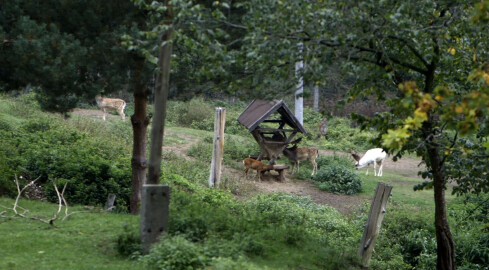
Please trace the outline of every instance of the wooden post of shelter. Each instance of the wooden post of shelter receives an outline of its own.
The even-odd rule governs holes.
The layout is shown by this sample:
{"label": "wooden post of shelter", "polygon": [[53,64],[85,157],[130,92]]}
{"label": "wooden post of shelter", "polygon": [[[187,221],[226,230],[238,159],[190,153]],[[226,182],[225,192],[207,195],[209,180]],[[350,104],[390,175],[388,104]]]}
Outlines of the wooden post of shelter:
{"label": "wooden post of shelter", "polygon": [[212,157],[210,173],[209,182],[209,187],[218,187],[220,183],[221,176],[222,170],[223,154],[224,148],[224,135],[226,112],[226,108],[216,107],[216,112],[214,126],[213,152],[213,157]]}
{"label": "wooden post of shelter", "polygon": [[140,216],[140,234],[142,245],[143,254],[148,254],[152,244],[158,241],[158,239],[162,232],[168,231],[169,210],[170,196],[170,186],[165,185],[144,184],[142,191],[142,200]]}
{"label": "wooden post of shelter", "polygon": [[362,266],[367,269],[369,265],[375,244],[377,238],[379,233],[383,218],[386,212],[386,207],[389,196],[390,197],[392,186],[388,185],[384,183],[378,183],[376,190],[375,196],[372,203],[368,220],[364,230],[360,248],[359,249],[359,254],[362,258]]}

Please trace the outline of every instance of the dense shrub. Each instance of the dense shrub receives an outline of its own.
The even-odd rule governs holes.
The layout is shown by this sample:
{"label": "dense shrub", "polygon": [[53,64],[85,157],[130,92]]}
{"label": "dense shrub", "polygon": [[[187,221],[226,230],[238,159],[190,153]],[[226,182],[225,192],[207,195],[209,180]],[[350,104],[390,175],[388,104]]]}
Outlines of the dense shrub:
{"label": "dense shrub", "polygon": [[335,156],[331,157],[322,157],[318,163],[319,170],[313,177],[313,179],[317,184],[321,190],[325,190],[334,193],[340,193],[349,195],[361,192],[361,180],[357,174],[352,170],[351,162],[345,158]]}
{"label": "dense shrub", "polygon": [[149,255],[144,256],[143,261],[152,269],[202,269],[205,265],[205,259],[202,253],[202,250],[198,244],[191,242],[182,236],[174,236],[162,235],[159,242],[153,247]]}
{"label": "dense shrub", "polygon": [[65,193],[65,196],[69,203],[97,205],[103,204],[106,200],[108,193],[113,193],[117,195],[117,206],[123,209],[128,203],[130,192],[130,161],[126,151],[125,146],[110,138],[101,138],[93,137],[69,125],[61,118],[41,114],[38,118],[23,120],[15,130],[2,130],[0,138],[0,152],[5,152],[0,157],[0,193],[12,195],[16,192],[12,181],[16,175],[22,175],[28,179],[40,178],[39,182],[43,186],[46,196],[53,201],[59,200],[49,180],[57,180],[58,186],[68,183]]}
{"label": "dense shrub", "polygon": [[354,149],[359,152],[373,147],[371,140],[376,137],[376,132],[368,130],[361,131],[357,128],[352,127],[353,123],[350,119],[335,117],[328,119],[328,129],[327,138],[322,138],[318,140],[319,135],[318,126],[319,122],[322,117],[316,113],[311,112],[307,111],[307,115],[312,114],[312,116],[306,117],[306,110],[305,113],[304,126],[309,133],[306,140],[302,141],[307,145],[318,145],[322,149],[327,149],[346,152],[349,149]]}
{"label": "dense shrub", "polygon": [[135,258],[140,255],[142,251],[140,238],[139,231],[133,226],[125,225],[122,232],[117,236],[116,243],[116,249],[119,254],[125,257],[130,257]]}
{"label": "dense shrub", "polygon": [[174,102],[167,108],[169,109],[167,113],[169,122],[181,126],[211,131],[214,126],[214,110],[210,103],[205,102],[204,98],[197,97],[187,102]]}
{"label": "dense shrub", "polygon": [[354,167],[354,163],[351,158],[335,154],[333,155],[327,155],[321,156],[317,159],[318,169],[323,168],[325,168],[331,166],[338,166],[353,169]]}
{"label": "dense shrub", "polygon": [[[185,245],[192,243],[197,251],[193,253],[193,258],[203,256],[205,265],[211,265],[217,261],[228,261],[224,258],[236,258],[245,256],[255,256],[266,257],[281,252],[284,248],[291,249],[303,249],[308,248],[317,252],[310,252],[310,257],[301,259],[311,263],[318,256],[346,261],[345,265],[349,265],[355,260],[347,259],[349,252],[338,254],[338,250],[347,250],[349,246],[356,242],[360,234],[347,223],[333,207],[316,205],[310,199],[283,194],[262,195],[245,202],[236,201],[230,193],[193,184],[187,179],[174,175],[162,181],[170,183],[173,187],[170,208],[172,214],[169,224],[169,237],[176,236],[186,238]],[[334,243],[335,248],[323,250],[320,246],[331,245]],[[339,269],[331,265],[320,268],[327,269]],[[340,235],[343,236],[341,244],[338,240]],[[294,262],[297,266],[301,262]],[[318,254],[317,249],[322,249]]]}

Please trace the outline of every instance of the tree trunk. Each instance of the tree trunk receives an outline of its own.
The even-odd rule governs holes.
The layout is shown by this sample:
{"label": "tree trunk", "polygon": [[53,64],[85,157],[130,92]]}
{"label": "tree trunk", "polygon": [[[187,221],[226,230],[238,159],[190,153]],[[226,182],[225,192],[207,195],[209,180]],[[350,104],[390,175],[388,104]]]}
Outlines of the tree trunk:
{"label": "tree trunk", "polygon": [[314,88],[314,103],[313,108],[315,113],[319,112],[319,86],[316,84]]}
{"label": "tree trunk", "polygon": [[[161,159],[166,113],[166,106],[169,89],[170,64],[172,49],[171,37],[172,35],[172,29],[170,28],[162,34],[160,45],[161,44],[159,55],[159,72],[157,76],[155,88],[154,116],[153,125],[151,131],[151,140],[150,159],[148,173],[148,184],[158,184],[161,171]],[[171,9],[169,8],[166,16],[167,22],[171,22],[172,18]],[[168,6],[168,1],[165,1],[165,6]]]}
{"label": "tree trunk", "polygon": [[445,192],[446,184],[445,167],[442,161],[439,149],[435,145],[432,135],[433,133],[431,121],[428,121],[423,124],[423,131],[425,138],[429,138],[427,144],[428,157],[433,175],[435,210],[435,224],[437,244],[437,270],[451,270],[456,269],[455,262],[455,250],[453,238],[449,226],[447,218],[446,209]]}
{"label": "tree trunk", "polygon": [[133,154],[131,162],[132,170],[132,189],[130,205],[130,210],[131,214],[139,214],[139,205],[141,201],[141,189],[142,185],[146,180],[147,159],[146,155],[147,135],[147,127],[150,121],[150,117],[148,117],[146,111],[148,99],[147,92],[147,87],[142,78],[142,74],[144,67],[145,59],[136,55],[133,58],[135,65],[133,72],[133,79],[134,95],[135,109],[134,113],[131,117],[131,121],[133,129]]}
{"label": "tree trunk", "polygon": [[[303,70],[303,60],[301,59],[295,64],[295,72],[298,79],[297,87],[295,93],[295,117],[297,118],[301,125],[303,125],[303,74],[302,76]],[[303,44],[299,42],[298,46],[300,53],[301,57],[302,58]]]}

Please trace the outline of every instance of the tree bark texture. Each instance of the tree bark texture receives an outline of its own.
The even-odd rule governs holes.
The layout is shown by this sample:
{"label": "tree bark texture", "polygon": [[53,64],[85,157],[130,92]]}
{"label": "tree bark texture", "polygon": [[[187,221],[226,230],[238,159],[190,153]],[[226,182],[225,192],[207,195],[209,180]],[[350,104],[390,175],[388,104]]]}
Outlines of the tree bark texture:
{"label": "tree bark texture", "polygon": [[134,95],[135,109],[134,113],[131,117],[131,121],[133,129],[133,153],[131,162],[132,170],[132,186],[130,206],[130,210],[131,214],[138,214],[141,200],[141,191],[142,185],[146,180],[147,157],[146,156],[147,134],[147,128],[151,119],[146,112],[148,99],[147,86],[142,79],[141,72],[143,72],[145,59],[141,57],[134,56],[135,67],[133,71],[133,79]]}
{"label": "tree bark texture", "polygon": [[437,244],[437,269],[442,270],[451,270],[456,269],[455,262],[455,248],[453,238],[449,226],[447,218],[445,195],[446,182],[445,167],[442,161],[440,151],[437,147],[433,139],[433,131],[431,121],[428,121],[423,124],[423,131],[424,135],[427,140],[426,144],[427,148],[428,158],[430,164],[428,164],[432,171],[433,175],[435,210],[435,224]]}
{"label": "tree bark texture", "polygon": [[[170,65],[172,50],[171,35],[172,37],[172,29],[168,28],[162,35],[160,43],[161,45],[159,53],[159,62],[158,64],[159,70],[156,81],[155,90],[154,117],[151,132],[151,141],[150,158],[148,172],[148,184],[158,184],[161,171],[161,161],[164,130],[166,114],[166,107],[169,89]],[[168,8],[166,19],[167,22],[172,22],[172,17],[171,8]],[[165,1],[165,5],[168,7],[168,1]]]}

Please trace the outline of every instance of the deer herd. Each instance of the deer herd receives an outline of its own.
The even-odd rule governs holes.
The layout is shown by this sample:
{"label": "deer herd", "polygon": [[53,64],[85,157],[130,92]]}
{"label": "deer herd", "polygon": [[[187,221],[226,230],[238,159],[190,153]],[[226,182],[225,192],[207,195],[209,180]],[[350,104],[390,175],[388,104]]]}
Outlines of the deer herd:
{"label": "deer herd", "polygon": [[[311,177],[316,173],[318,168],[316,160],[319,155],[319,150],[314,147],[305,147],[299,148],[296,143],[292,147],[284,149],[283,153],[285,157],[287,157],[292,165],[292,174],[299,171],[299,165],[300,161],[308,160],[313,166]],[[383,163],[387,155],[387,153],[381,148],[375,148],[367,151],[362,157],[352,149],[349,151],[355,161],[354,164],[356,171],[373,163],[374,167],[374,176],[382,177],[383,171]],[[249,169],[257,170],[257,176],[261,182],[263,179],[263,173],[274,169],[274,165],[266,164],[259,160],[250,157],[244,159],[243,163],[245,167],[244,171],[246,178]],[[368,169],[367,167],[366,175],[368,175]],[[377,170],[377,166],[379,166],[378,172]]]}
{"label": "deer herd", "polygon": [[[297,144],[302,140],[299,139],[292,142],[293,146],[283,150],[283,155],[289,160],[292,165],[292,174],[300,171],[300,162],[307,160],[313,165],[311,176],[312,176],[317,172],[318,168],[316,160],[319,155],[319,150],[314,147],[298,147]],[[383,162],[388,154],[382,148],[375,148],[367,151],[362,157],[355,151],[351,148],[349,151],[355,161],[354,166],[358,170],[373,163],[374,167],[374,176],[382,176]],[[103,98],[100,94],[95,97],[97,105],[103,110],[103,119],[106,120],[107,111],[115,111],[125,120],[124,110],[126,106],[126,102],[124,100],[116,98]],[[256,170],[260,182],[263,178],[263,173],[274,169],[274,165],[266,164],[260,160],[257,160],[250,157],[243,160],[244,169],[244,173],[246,177],[250,169]],[[318,125],[319,136],[326,136],[328,130],[327,125],[327,121],[324,117]],[[377,165],[379,166],[379,170],[377,172]],[[368,169],[367,167],[366,175],[368,175]]]}
{"label": "deer herd", "polygon": [[[286,157],[287,157],[292,165],[292,175],[301,168],[299,166],[300,161],[308,160],[313,166],[311,177],[316,173],[318,168],[316,160],[319,155],[319,150],[314,147],[304,147],[300,148],[296,146],[302,139],[295,140],[297,141],[292,142],[293,146],[289,148],[285,148],[282,153]],[[382,177],[383,171],[383,163],[387,155],[386,151],[381,148],[375,148],[369,150],[362,156],[351,148],[349,151],[354,160],[354,165],[357,171],[358,170],[367,166],[373,163],[374,167],[374,176]],[[253,169],[257,171],[257,175],[261,182],[263,177],[263,173],[274,169],[274,165],[268,165],[259,160],[251,158],[247,158],[242,161],[245,167],[244,173],[246,177],[249,169]],[[327,119],[322,119],[318,126],[318,128],[320,135],[326,137],[327,129]],[[365,174],[368,175],[368,166]],[[377,170],[377,166],[379,166],[378,172]]]}

